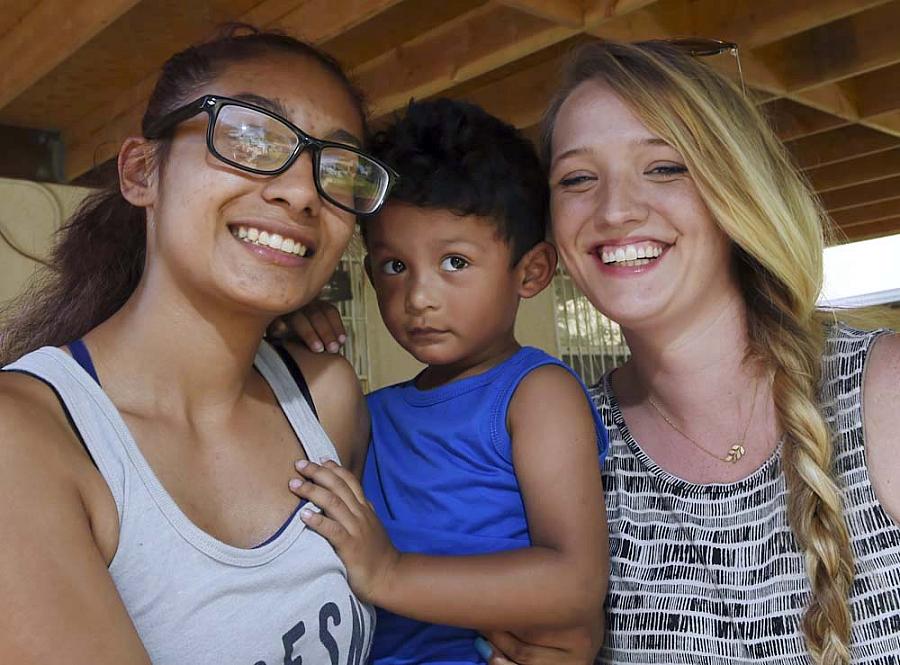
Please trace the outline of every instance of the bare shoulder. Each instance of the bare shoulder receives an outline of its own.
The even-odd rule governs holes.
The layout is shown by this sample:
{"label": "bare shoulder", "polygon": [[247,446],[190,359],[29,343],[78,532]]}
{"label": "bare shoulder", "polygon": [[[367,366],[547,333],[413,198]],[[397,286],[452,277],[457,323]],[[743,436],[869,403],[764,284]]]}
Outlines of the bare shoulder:
{"label": "bare shoulder", "polygon": [[33,449],[37,446],[65,446],[71,435],[66,424],[65,418],[51,389],[35,378],[14,372],[0,372],[0,421],[4,435],[0,440],[0,445],[6,453],[21,448]]}
{"label": "bare shoulder", "polygon": [[517,388],[511,402],[509,412],[509,425],[512,432],[519,420],[528,421],[538,417],[562,425],[573,417],[582,416],[590,417],[590,404],[580,382],[566,369],[558,365],[548,364],[535,369],[525,376]]}
{"label": "bare shoulder", "polygon": [[881,505],[900,523],[900,334],[881,335],[875,343],[868,358],[863,393],[863,406],[867,461],[871,480]]}
{"label": "bare shoulder", "polygon": [[352,365],[343,356],[327,353],[314,353],[301,345],[288,343],[285,347],[297,363],[308,385],[322,425],[334,444],[344,465],[361,473],[369,437],[369,417],[359,380]]}

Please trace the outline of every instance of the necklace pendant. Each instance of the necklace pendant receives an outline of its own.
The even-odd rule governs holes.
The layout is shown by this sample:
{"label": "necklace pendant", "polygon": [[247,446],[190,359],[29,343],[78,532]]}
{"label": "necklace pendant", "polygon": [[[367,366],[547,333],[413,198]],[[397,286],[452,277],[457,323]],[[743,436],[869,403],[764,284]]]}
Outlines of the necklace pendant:
{"label": "necklace pendant", "polygon": [[741,444],[734,444],[730,449],[723,461],[730,463],[736,463],[743,457],[745,453],[745,447]]}

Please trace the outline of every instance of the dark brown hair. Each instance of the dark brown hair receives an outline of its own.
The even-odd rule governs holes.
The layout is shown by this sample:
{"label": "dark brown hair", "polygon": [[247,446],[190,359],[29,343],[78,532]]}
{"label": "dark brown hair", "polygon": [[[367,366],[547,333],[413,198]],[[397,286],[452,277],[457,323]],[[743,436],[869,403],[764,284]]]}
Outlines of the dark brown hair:
{"label": "dark brown hair", "polygon": [[[0,367],[41,346],[63,344],[80,337],[116,312],[133,293],[143,273],[146,247],[145,210],[131,204],[122,197],[117,177],[109,186],[87,197],[66,224],[59,230],[48,268],[39,272],[24,293],[3,309],[0,333]],[[174,55],[164,64],[142,119],[142,131],[169,112],[188,102],[199,89],[213,81],[230,65],[274,54],[289,54],[311,59],[343,84],[365,123],[363,98],[335,60],[311,46],[285,34],[261,31],[247,24],[228,24],[212,40],[192,46]],[[160,164],[164,161],[169,142],[162,140],[153,157]]]}

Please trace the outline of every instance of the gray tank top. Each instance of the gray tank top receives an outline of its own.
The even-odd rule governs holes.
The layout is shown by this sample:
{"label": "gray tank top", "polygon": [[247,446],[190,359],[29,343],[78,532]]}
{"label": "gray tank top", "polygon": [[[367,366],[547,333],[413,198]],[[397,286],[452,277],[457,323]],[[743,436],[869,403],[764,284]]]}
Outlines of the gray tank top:
{"label": "gray tank top", "polygon": [[[136,444],[115,406],[94,380],[69,355],[56,348],[44,346],[5,368],[32,374],[54,387],[114,497],[120,524],[118,549],[108,568],[124,604],[153,662],[164,665],[226,665],[361,665],[366,662],[374,626],[374,612],[351,593],[343,565],[328,543],[306,527],[296,512],[275,536],[257,548],[243,549],[223,543],[191,523],[162,486]],[[339,459],[336,451],[275,350],[263,342],[254,363],[271,388],[310,460]]]}

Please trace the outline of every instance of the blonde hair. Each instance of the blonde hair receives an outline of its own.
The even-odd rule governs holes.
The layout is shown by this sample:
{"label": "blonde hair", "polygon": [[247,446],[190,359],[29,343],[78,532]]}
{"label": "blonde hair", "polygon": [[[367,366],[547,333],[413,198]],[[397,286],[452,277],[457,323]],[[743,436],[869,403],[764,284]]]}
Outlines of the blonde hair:
{"label": "blonde hair", "polygon": [[833,476],[832,434],[817,404],[825,336],[815,304],[823,283],[823,249],[828,220],[760,113],[731,82],[673,45],[663,42],[624,44],[597,41],[583,45],[573,57],[561,87],[543,119],[542,148],[548,165],[554,121],[563,102],[584,81],[603,83],[624,100],[648,128],[680,152],[707,207],[733,243],[736,266],[748,313],[749,358],[761,360],[773,376],[772,391],[777,420],[784,437],[783,465],[788,491],[787,516],[803,553],[812,593],[801,624],[810,655],[820,665],[844,665],[850,662],[849,646],[852,621],[848,599],[854,575],[854,561],[843,511],[842,496]]}

